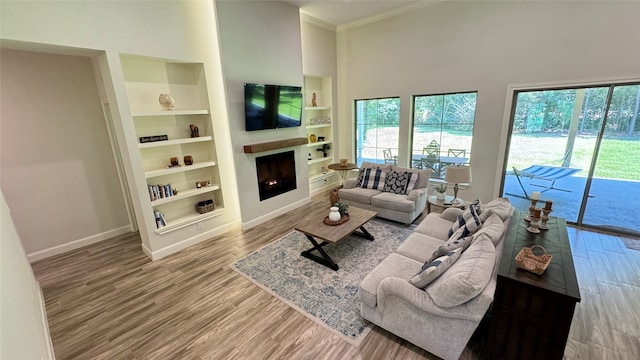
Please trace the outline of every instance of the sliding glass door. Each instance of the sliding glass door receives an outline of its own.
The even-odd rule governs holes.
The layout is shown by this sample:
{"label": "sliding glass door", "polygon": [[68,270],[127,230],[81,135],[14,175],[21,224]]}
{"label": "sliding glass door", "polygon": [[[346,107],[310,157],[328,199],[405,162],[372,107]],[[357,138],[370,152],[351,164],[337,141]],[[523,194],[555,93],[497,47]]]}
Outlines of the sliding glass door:
{"label": "sliding glass door", "polygon": [[640,232],[640,222],[635,220],[635,214],[640,208],[640,122],[638,116],[640,101],[640,84],[609,84],[601,86],[574,88],[516,91],[511,118],[511,129],[503,182],[503,196],[509,197],[516,208],[526,210],[531,202],[531,193],[538,192],[543,200],[554,200],[553,215],[565,218],[568,222],[623,232]]}

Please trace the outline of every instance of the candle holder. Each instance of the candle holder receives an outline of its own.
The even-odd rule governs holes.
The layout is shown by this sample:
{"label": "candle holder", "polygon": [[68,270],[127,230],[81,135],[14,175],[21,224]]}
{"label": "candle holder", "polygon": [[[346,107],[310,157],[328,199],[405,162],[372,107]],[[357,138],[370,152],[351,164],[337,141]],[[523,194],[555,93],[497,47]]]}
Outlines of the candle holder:
{"label": "candle holder", "polygon": [[538,201],[537,199],[531,199],[531,204],[529,207],[529,214],[523,218],[527,221],[532,221],[534,214],[535,208],[536,210],[536,205]]}
{"label": "candle holder", "polygon": [[540,233],[538,226],[540,223],[540,215],[541,209],[536,208],[532,217],[531,216],[530,226],[526,229],[531,233],[537,234]]}
{"label": "candle holder", "polygon": [[549,214],[552,210],[544,208],[542,210],[542,214],[540,223],[536,226],[540,229],[544,230],[548,230],[549,228],[548,224],[547,226],[547,222],[549,219]]}

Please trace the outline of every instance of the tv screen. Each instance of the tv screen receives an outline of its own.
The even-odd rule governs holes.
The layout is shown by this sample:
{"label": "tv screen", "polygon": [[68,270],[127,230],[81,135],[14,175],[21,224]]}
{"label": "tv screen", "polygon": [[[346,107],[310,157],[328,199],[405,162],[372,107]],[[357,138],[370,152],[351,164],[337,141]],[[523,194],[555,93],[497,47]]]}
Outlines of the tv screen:
{"label": "tv screen", "polygon": [[302,108],[302,89],[298,86],[268,85],[263,84],[245,83],[244,87],[245,93],[245,109],[246,131],[294,127],[301,126]]}

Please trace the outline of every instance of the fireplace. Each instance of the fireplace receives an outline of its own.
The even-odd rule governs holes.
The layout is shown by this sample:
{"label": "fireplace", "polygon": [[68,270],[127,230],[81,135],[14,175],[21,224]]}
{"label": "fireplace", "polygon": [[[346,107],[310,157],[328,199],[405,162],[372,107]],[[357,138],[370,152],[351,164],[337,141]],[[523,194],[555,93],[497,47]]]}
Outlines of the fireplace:
{"label": "fireplace", "polygon": [[257,157],[256,162],[257,177],[260,201],[265,200],[296,189],[296,176],[294,150],[265,156]]}

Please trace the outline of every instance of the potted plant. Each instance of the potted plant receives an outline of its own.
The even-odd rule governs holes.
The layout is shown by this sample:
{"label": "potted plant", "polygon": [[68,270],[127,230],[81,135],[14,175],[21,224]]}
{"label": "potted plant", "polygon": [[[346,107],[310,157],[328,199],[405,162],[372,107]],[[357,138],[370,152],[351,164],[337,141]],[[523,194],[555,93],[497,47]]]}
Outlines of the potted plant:
{"label": "potted plant", "polygon": [[332,205],[335,207],[337,207],[339,212],[341,216],[348,215],[348,205],[341,202],[337,202]]}
{"label": "potted plant", "polygon": [[434,189],[437,193],[437,199],[440,200],[445,200],[445,197],[448,184],[446,183],[442,183],[433,187],[435,188]]}

